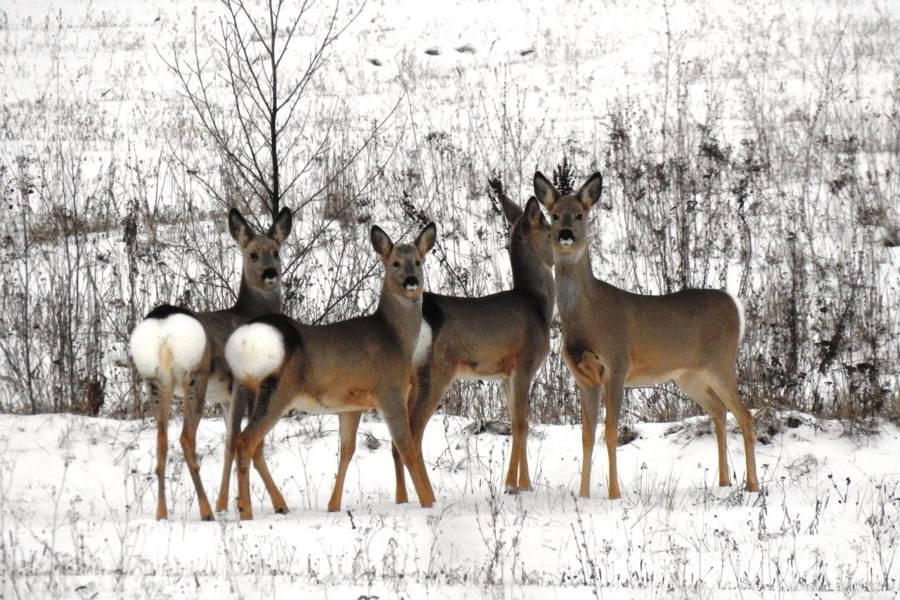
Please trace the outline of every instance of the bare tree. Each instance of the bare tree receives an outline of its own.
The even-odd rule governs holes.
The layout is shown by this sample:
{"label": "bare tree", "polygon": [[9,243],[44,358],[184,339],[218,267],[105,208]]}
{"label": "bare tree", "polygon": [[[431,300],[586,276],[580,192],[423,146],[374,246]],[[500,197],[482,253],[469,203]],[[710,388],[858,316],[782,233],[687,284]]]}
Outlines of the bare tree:
{"label": "bare tree", "polygon": [[[330,133],[330,123],[303,162],[292,168],[290,161],[303,140],[305,126],[295,126],[296,116],[308,95],[308,87],[322,66],[326,51],[360,12],[355,12],[343,26],[338,25],[338,4],[314,24],[315,36],[308,48],[299,48],[304,42],[301,30],[306,22],[319,18],[310,0],[302,0],[299,5],[281,0],[266,0],[263,11],[256,15],[251,3],[244,0],[220,0],[225,12],[218,22],[218,30],[208,55],[202,51],[195,12],[193,42],[186,51],[174,45],[172,61],[162,58],[178,80],[183,94],[193,106],[201,126],[228,164],[241,187],[252,191],[275,219],[287,195],[292,192],[298,180],[323,152]],[[198,172],[191,170],[215,199],[224,205],[231,204],[211,182]],[[302,60],[296,61],[296,51],[300,52]],[[176,156],[185,168],[185,159]]]}

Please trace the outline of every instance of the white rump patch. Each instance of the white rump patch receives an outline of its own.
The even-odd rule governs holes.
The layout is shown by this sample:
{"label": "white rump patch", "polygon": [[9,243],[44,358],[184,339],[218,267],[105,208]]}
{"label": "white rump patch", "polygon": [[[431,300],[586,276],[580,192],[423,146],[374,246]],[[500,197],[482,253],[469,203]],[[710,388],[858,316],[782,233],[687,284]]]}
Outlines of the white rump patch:
{"label": "white rump patch", "polygon": [[413,355],[413,365],[418,366],[424,363],[428,358],[430,354],[432,342],[432,330],[429,324],[423,318]]}
{"label": "white rump patch", "polygon": [[745,330],[745,315],[743,303],[741,301],[738,297],[730,292],[726,292],[730,296],[736,307],[738,312],[739,320],[739,336],[738,340],[741,341],[743,337]]}
{"label": "white rump patch", "polygon": [[172,375],[178,377],[197,368],[206,349],[206,334],[200,322],[188,315],[181,313],[175,313],[163,319],[150,318],[144,320],[135,327],[130,337],[130,352],[138,372],[145,378],[157,378],[165,374],[160,372],[164,350],[168,350],[172,359]]}
{"label": "white rump patch", "polygon": [[239,380],[245,380],[249,378],[261,380],[273,373],[282,365],[286,354],[282,335],[276,328],[264,323],[253,323],[239,327],[229,338],[225,347],[225,356],[234,376]]}

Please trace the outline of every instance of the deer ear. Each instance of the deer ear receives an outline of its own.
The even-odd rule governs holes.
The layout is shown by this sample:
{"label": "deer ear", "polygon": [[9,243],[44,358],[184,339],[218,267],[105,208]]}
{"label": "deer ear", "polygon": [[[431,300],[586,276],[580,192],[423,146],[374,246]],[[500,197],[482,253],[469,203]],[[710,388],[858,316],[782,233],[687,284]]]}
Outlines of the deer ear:
{"label": "deer ear", "polygon": [[581,186],[576,195],[586,210],[594,205],[599,199],[601,195],[603,186],[602,181],[602,175],[598,172],[596,172]]}
{"label": "deer ear", "polygon": [[531,224],[539,223],[541,220],[545,220],[539,203],[536,197],[531,196],[525,206],[524,213],[526,217]]}
{"label": "deer ear", "polygon": [[523,214],[523,211],[511,200],[504,194],[498,194],[498,195],[504,215],[509,224],[511,225],[517,222]]}
{"label": "deer ear", "polygon": [[237,209],[233,208],[229,213],[228,220],[229,230],[232,237],[244,248],[253,240],[256,234],[248,224]]}
{"label": "deer ear", "polygon": [[540,171],[536,171],[534,177],[534,190],[537,200],[545,207],[551,211],[559,198],[559,193],[553,185]]}
{"label": "deer ear", "polygon": [[281,245],[292,229],[292,223],[293,219],[291,211],[286,207],[281,209],[276,219],[270,228],[267,235],[274,240],[277,244]]}
{"label": "deer ear", "polygon": [[433,248],[436,240],[436,225],[432,222],[430,222],[415,239],[414,244],[416,247],[420,256],[423,256]]}
{"label": "deer ear", "polygon": [[379,227],[376,225],[372,227],[371,234],[371,241],[374,249],[385,261],[393,249],[394,245],[389,236]]}

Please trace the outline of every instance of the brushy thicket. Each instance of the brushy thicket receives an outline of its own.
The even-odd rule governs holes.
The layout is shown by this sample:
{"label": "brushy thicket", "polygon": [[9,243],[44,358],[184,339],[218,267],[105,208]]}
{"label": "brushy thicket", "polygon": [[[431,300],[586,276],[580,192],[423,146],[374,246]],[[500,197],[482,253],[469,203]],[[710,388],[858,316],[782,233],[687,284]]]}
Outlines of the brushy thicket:
{"label": "brushy thicket", "polygon": [[[725,91],[675,32],[667,30],[653,94],[619,93],[593,131],[552,131],[546,115],[535,119],[527,103],[538,91],[504,74],[501,88],[489,101],[469,82],[458,83],[466,114],[436,130],[416,121],[426,102],[424,57],[407,57],[402,66],[408,114],[404,124],[362,126],[351,117],[346,97],[338,107],[311,102],[311,122],[329,128],[328,150],[303,176],[304,189],[325,189],[315,198],[296,197],[298,225],[287,244],[286,313],[310,323],[329,322],[360,314],[373,308],[381,274],[368,243],[368,227],[377,221],[397,236],[432,218],[439,224],[439,243],[427,265],[430,290],[474,297],[509,286],[504,224],[488,200],[487,179],[497,174],[524,204],[535,167],[548,174],[565,161],[578,184],[595,169],[604,173],[605,191],[592,223],[596,276],[633,291],[658,294],[688,287],[729,287],[744,301],[747,325],[739,363],[741,390],[750,406],[768,413],[791,408],[856,421],[870,417],[900,415],[900,332],[898,176],[900,172],[900,83],[884,74],[896,72],[898,19],[884,15],[812,24],[787,69],[810,79],[815,94],[805,102],[768,76],[782,50],[778,38],[792,23],[744,24],[761,38],[743,44],[755,52],[734,58],[740,71]],[[96,97],[56,95],[51,106],[30,100],[3,106],[5,139],[0,164],[2,187],[0,322],[0,410],[10,412],[60,411],[127,416],[144,415],[143,396],[125,352],[129,333],[138,319],[160,301],[179,302],[200,310],[230,305],[237,285],[237,252],[225,229],[225,207],[210,202],[191,165],[216,184],[222,198],[269,224],[260,204],[247,195],[225,161],[198,131],[185,104],[154,125],[166,143],[120,142],[129,138],[100,108]],[[532,391],[532,420],[543,423],[578,423],[579,408],[573,381],[560,357],[558,326],[552,352]],[[444,411],[483,419],[503,415],[505,402],[496,383],[456,382],[444,402]],[[699,410],[670,386],[630,392],[626,415],[633,419],[674,420]],[[9,143],[31,137],[47,140],[37,145]],[[885,89],[871,95],[868,74]],[[36,110],[51,116],[52,122],[34,121]]]}

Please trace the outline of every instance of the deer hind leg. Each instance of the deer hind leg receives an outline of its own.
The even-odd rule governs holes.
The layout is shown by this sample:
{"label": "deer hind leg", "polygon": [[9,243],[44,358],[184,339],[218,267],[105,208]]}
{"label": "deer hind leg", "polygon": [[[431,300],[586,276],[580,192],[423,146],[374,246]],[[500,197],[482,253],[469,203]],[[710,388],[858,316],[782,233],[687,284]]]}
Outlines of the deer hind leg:
{"label": "deer hind leg", "polygon": [[380,409],[391,434],[393,443],[404,465],[408,469],[422,507],[429,507],[433,504],[435,497],[429,480],[420,445],[416,444],[411,433],[407,402],[408,398],[402,389],[394,387],[382,390],[377,390],[374,394],[378,401]]}
{"label": "deer hind leg", "polygon": [[601,388],[595,385],[590,385],[577,381],[581,400],[582,436],[583,458],[579,496],[583,498],[590,498],[590,483],[593,451],[596,440],[596,430],[599,413],[600,392]]}
{"label": "deer hind leg", "polygon": [[757,476],[755,454],[755,443],[756,439],[754,425],[754,418],[740,397],[736,378],[732,369],[718,373],[709,373],[706,377],[711,390],[735,416],[743,436],[746,461],[746,490],[753,492],[759,492],[759,482]]}
{"label": "deer hind leg", "polygon": [[155,471],[158,483],[158,499],[156,517],[159,521],[167,519],[167,508],[165,492],[165,476],[168,448],[168,442],[167,435],[173,389],[172,385],[163,385],[157,380],[151,380],[149,384],[151,400],[151,405],[155,404],[157,408],[157,459]]}
{"label": "deer hind leg", "polygon": [[237,469],[238,489],[237,500],[239,515],[242,520],[248,520],[253,518],[250,499],[249,468],[251,460],[257,460],[255,456],[263,441],[265,436],[275,425],[283,412],[274,408],[274,395],[276,391],[278,380],[274,376],[264,380],[256,393],[253,412],[246,428],[235,439],[235,453],[237,460]]}
{"label": "deer hind leg", "polygon": [[515,493],[532,490],[527,458],[528,419],[529,409],[528,398],[531,381],[531,374],[514,370],[505,383],[505,390],[512,427],[512,446],[510,454],[510,462],[506,480],[506,493]]}
{"label": "deer hind leg", "polygon": [[269,471],[265,460],[264,453],[265,440],[263,438],[258,445],[253,455],[253,465],[263,481],[268,494],[272,503],[274,512],[278,514],[288,514],[288,509],[286,503],[281,493]]}
{"label": "deer hind leg", "polygon": [[198,499],[201,520],[208,521],[213,521],[213,514],[200,477],[199,468],[199,462],[196,451],[196,434],[203,411],[208,377],[208,372],[200,371],[187,375],[183,412],[184,420],[180,441],[185,459]]}
{"label": "deer hind leg", "polygon": [[731,484],[727,458],[726,406],[698,373],[691,371],[682,374],[675,380],[679,388],[704,409],[709,414],[713,424],[717,442],[719,482],[719,486],[727,486]]}
{"label": "deer hind leg", "polygon": [[356,449],[356,438],[362,412],[346,412],[339,415],[340,446],[338,470],[332,494],[328,504],[328,512],[336,512],[340,510],[344,483],[347,469]]}
{"label": "deer hind leg", "polygon": [[[253,399],[252,394],[244,387],[235,382],[235,389],[231,401],[227,406],[225,419],[226,423],[226,433],[225,452],[222,479],[216,504],[216,512],[222,512],[227,509],[231,474],[235,456],[235,443],[237,434],[240,430],[242,418]],[[266,464],[263,450],[264,442],[260,443],[253,455],[253,464],[263,481],[272,503],[275,513],[286,514],[288,510],[283,497],[272,477]]]}

